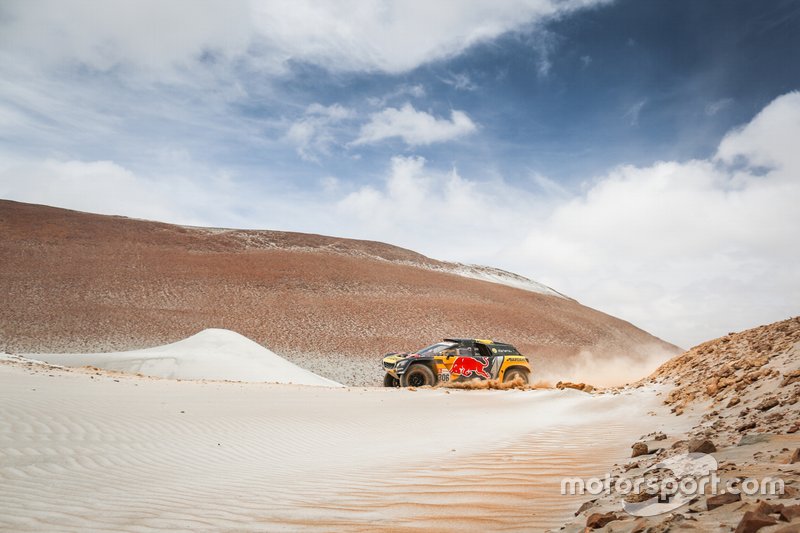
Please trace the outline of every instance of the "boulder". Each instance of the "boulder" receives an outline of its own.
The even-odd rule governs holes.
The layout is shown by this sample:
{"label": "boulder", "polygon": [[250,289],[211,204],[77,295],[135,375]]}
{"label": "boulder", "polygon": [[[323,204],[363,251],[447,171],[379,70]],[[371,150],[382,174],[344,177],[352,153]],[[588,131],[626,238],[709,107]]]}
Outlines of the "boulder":
{"label": "boulder", "polygon": [[718,495],[709,497],[706,501],[707,506],[707,510],[711,511],[716,508],[732,503],[741,501],[741,494],[737,493],[736,494],[730,493],[724,493]]}
{"label": "boulder", "polygon": [[761,411],[766,411],[778,405],[779,405],[779,400],[773,396],[766,398],[755,407]]}
{"label": "boulder", "polygon": [[611,522],[619,519],[619,517],[616,513],[612,512],[605,513],[594,513],[587,518],[586,527],[590,529],[598,529],[603,527]]}
{"label": "boulder", "polygon": [[769,515],[773,514],[778,513],[784,509],[784,504],[774,504],[763,500],[759,500],[756,506],[752,511],[757,514],[764,515]]}
{"label": "boulder", "polygon": [[753,421],[749,421],[737,426],[737,431],[739,432],[743,432],[756,427],[756,423]]}
{"label": "boulder", "polygon": [[691,439],[688,445],[688,453],[704,453],[708,454],[716,451],[716,447],[710,440],[706,439]]}
{"label": "boulder", "polygon": [[719,368],[716,374],[717,376],[722,377],[726,377],[732,374],[733,370],[730,365],[726,364],[725,364]]}
{"label": "boulder", "polygon": [[769,516],[757,513],[753,511],[747,511],[744,515],[735,530],[735,533],[754,533],[764,527],[774,525],[778,523],[777,520]]}
{"label": "boulder", "polygon": [[782,506],[779,510],[780,515],[781,519],[787,522],[791,522],[800,517],[800,503],[795,505],[787,506]]}
{"label": "boulder", "polygon": [[763,357],[754,358],[749,360],[748,362],[751,368],[759,368],[763,366],[769,362],[769,357],[767,356],[761,356]]}
{"label": "boulder", "polygon": [[788,464],[794,464],[800,462],[800,448],[796,448],[792,453],[788,461]]}
{"label": "boulder", "polygon": [[800,380],[800,369],[785,373],[784,378],[781,383],[781,386],[784,387],[790,384]]}
{"label": "boulder", "polygon": [[556,388],[561,390],[569,388],[589,393],[596,389],[591,385],[583,383],[564,382],[560,381],[556,383]]}
{"label": "boulder", "polygon": [[648,454],[649,450],[647,444],[643,442],[637,442],[632,445],[632,458]]}

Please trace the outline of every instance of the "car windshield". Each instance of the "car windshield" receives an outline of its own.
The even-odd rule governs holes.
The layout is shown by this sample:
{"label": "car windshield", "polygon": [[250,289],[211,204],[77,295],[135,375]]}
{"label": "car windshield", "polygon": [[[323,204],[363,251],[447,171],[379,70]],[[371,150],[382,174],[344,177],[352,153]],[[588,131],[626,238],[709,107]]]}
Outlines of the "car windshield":
{"label": "car windshield", "polygon": [[456,343],[448,342],[440,342],[427,347],[417,352],[420,356],[433,356],[437,355],[446,349],[451,348],[456,346]]}

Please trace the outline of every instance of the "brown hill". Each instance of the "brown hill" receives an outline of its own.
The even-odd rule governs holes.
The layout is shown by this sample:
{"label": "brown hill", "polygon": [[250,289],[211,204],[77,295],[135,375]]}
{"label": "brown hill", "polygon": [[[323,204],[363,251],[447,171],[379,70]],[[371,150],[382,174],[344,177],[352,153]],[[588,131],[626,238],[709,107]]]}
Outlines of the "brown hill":
{"label": "brown hill", "polygon": [[[446,336],[489,337],[513,343],[553,376],[573,378],[577,367],[586,370],[608,358],[623,358],[634,364],[678,353],[678,349],[625,322],[580,304],[530,280],[494,269],[440,262],[411,251],[381,243],[284,232],[193,228],[0,200],[0,295],[0,350],[12,352],[78,352],[134,349],[177,341],[210,326],[237,331],[322,374],[351,383],[375,383],[382,377],[377,357],[390,350],[411,350]],[[473,277],[498,279],[509,284],[533,288],[526,290]]]}

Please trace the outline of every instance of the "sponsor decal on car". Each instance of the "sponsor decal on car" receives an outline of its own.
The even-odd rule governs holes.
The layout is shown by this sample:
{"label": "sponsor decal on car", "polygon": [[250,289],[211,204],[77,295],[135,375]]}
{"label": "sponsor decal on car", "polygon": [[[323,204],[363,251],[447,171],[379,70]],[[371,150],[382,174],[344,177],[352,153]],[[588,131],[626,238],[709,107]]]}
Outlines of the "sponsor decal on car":
{"label": "sponsor decal on car", "polygon": [[454,361],[450,369],[451,373],[460,375],[468,378],[474,376],[480,376],[486,379],[490,379],[490,376],[486,371],[489,362],[487,357],[457,357]]}

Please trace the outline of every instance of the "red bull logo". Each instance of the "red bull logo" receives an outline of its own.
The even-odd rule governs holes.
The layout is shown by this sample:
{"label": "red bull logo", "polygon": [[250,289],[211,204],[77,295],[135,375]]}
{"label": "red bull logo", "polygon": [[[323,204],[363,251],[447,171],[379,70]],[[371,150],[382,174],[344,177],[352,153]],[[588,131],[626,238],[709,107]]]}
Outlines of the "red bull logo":
{"label": "red bull logo", "polygon": [[488,358],[484,357],[472,358],[474,357],[457,357],[454,361],[450,369],[450,374],[457,374],[469,378],[475,376],[479,376],[489,380],[490,376],[485,370],[489,363]]}

